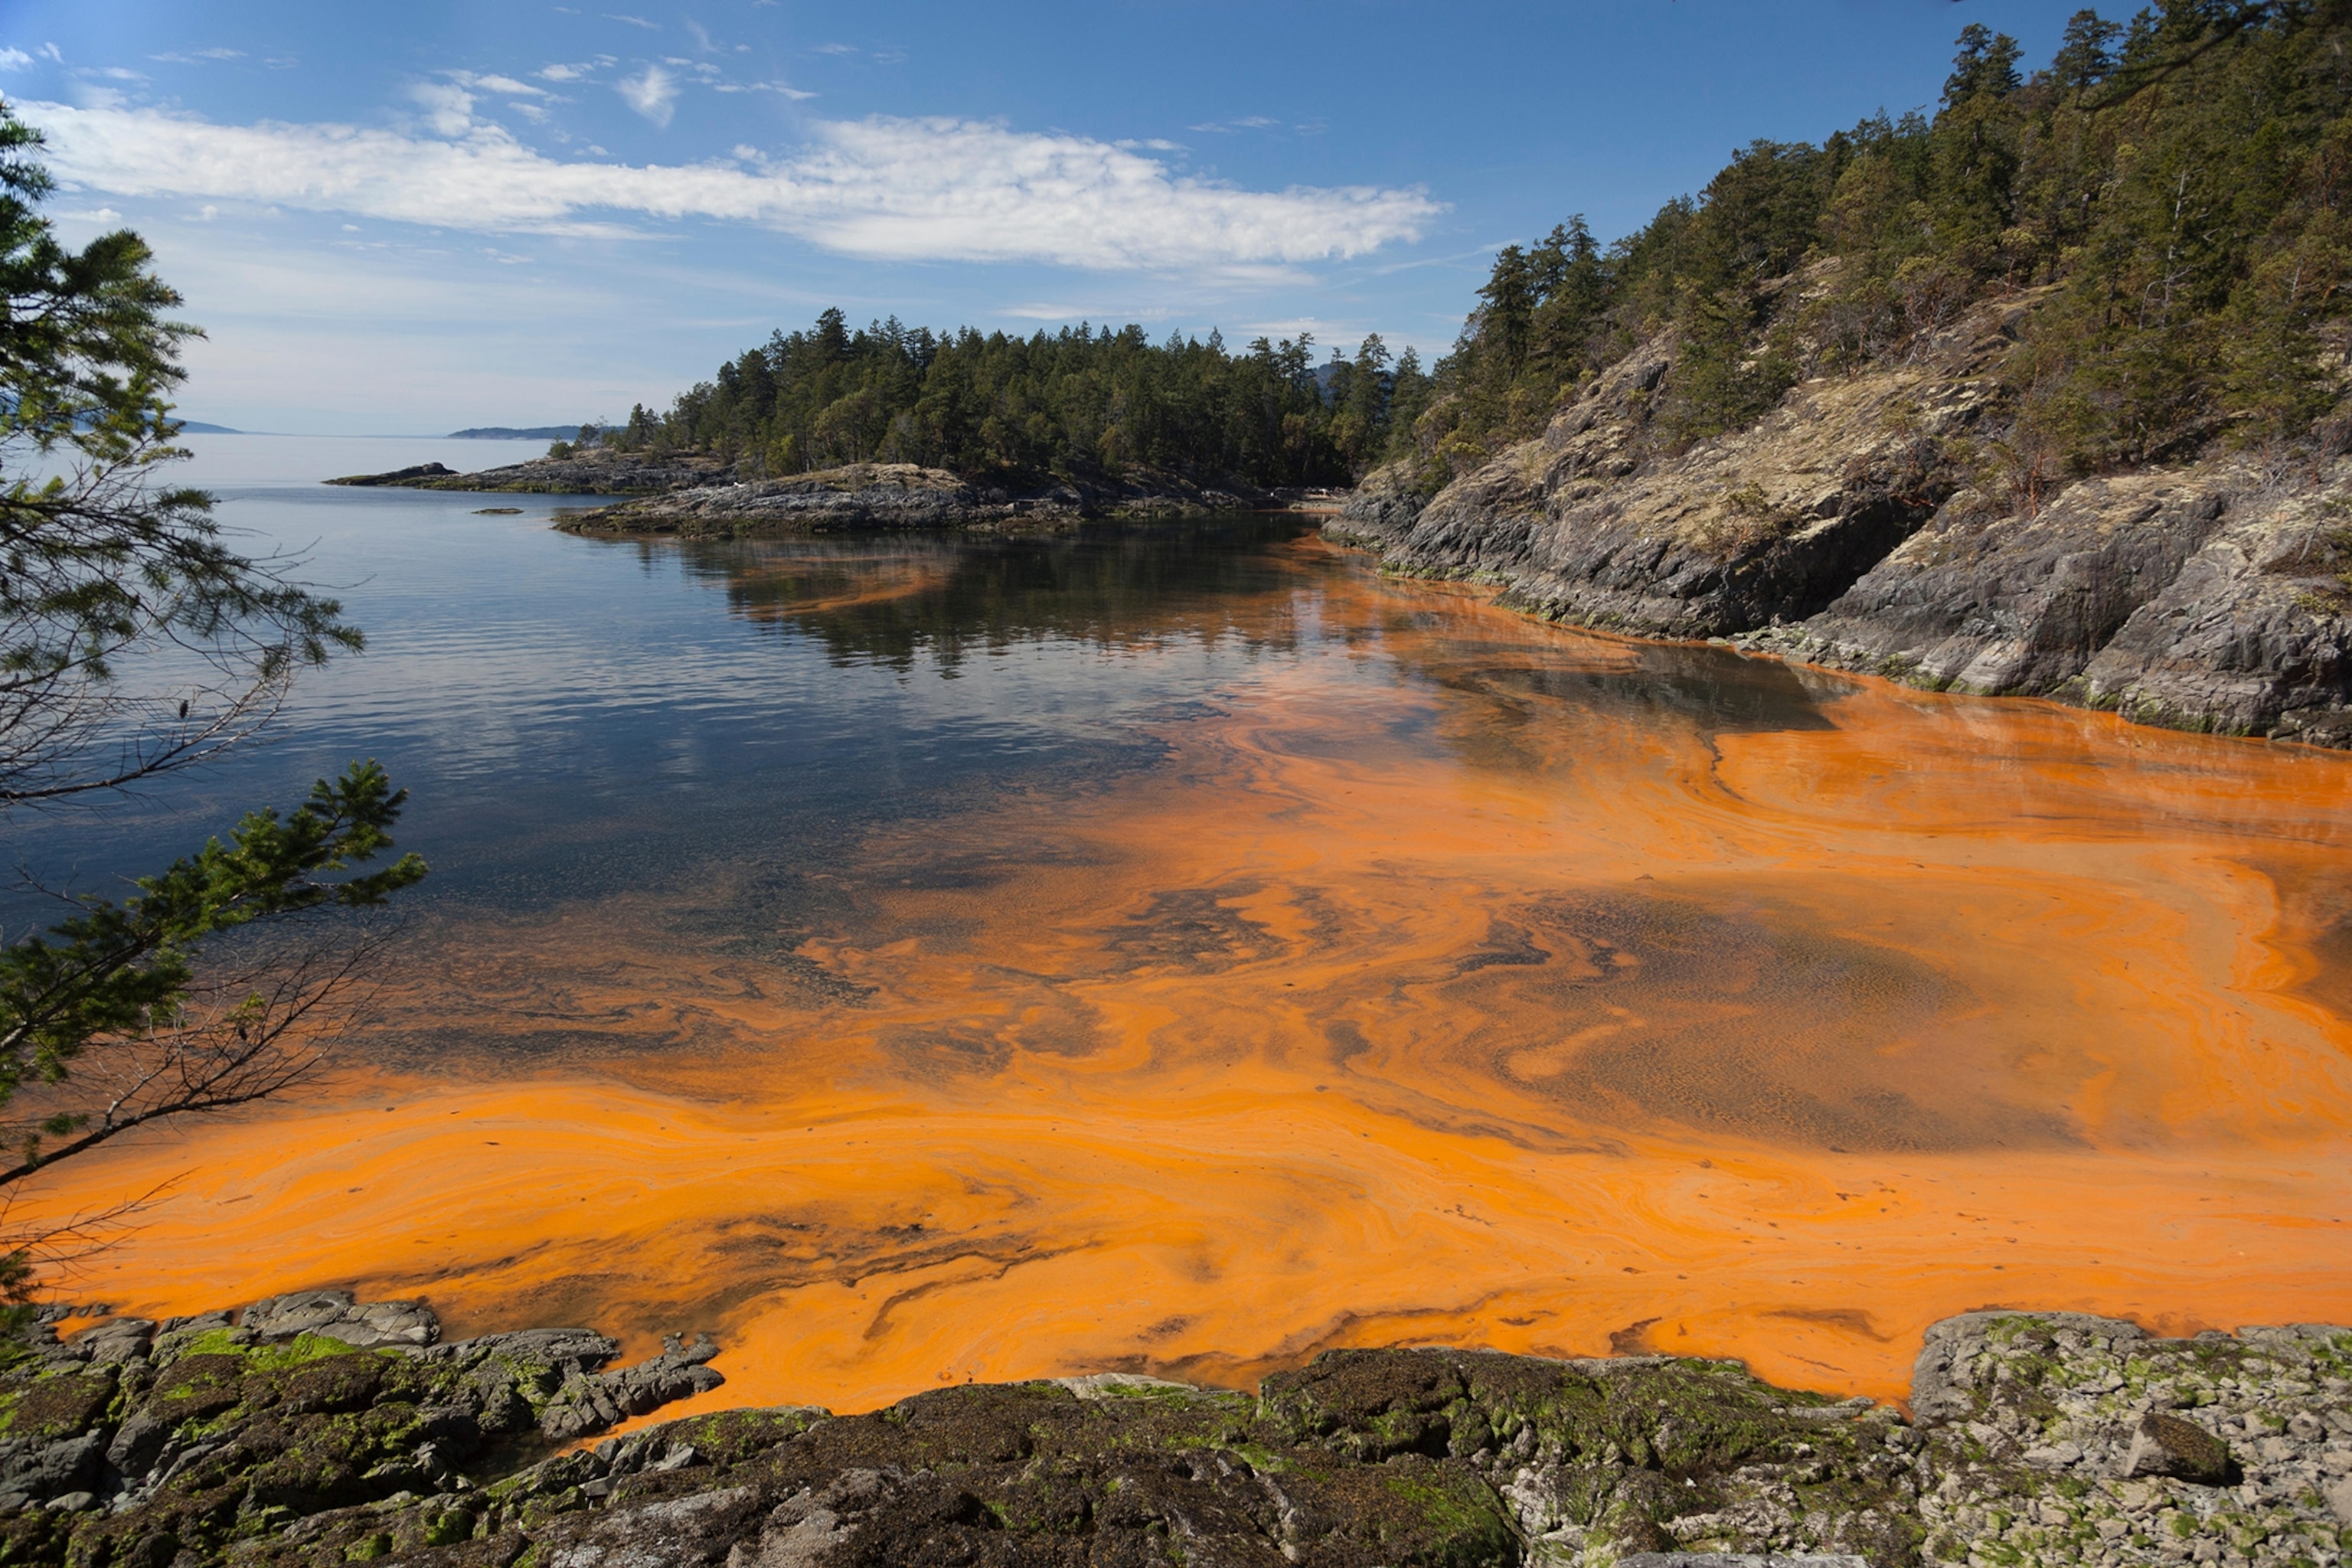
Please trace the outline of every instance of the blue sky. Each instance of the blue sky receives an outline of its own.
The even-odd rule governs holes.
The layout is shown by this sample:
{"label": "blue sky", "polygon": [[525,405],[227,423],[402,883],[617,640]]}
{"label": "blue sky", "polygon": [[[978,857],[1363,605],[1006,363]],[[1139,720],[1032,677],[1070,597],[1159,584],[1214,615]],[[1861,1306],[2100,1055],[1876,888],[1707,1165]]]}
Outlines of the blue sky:
{"label": "blue sky", "polygon": [[734,353],[836,303],[852,318],[1027,331],[1084,319],[1246,338],[1303,331],[1347,350],[1370,330],[1433,355],[1449,342],[1495,249],[1581,210],[1605,238],[1635,226],[1754,137],[1814,140],[1868,113],[1933,105],[1960,26],[1976,20],[2019,37],[2030,63],[2046,60],[2077,0],[1558,0],[1549,5],[1373,0],[1146,1],[1010,5],[700,0],[694,4],[328,4],[7,0],[0,5],[0,93],[52,137],[60,227],[73,239],[125,224],[146,234],[208,339],[192,347],[184,413],[242,427],[313,434],[407,433],[625,415],[633,401],[658,405]]}

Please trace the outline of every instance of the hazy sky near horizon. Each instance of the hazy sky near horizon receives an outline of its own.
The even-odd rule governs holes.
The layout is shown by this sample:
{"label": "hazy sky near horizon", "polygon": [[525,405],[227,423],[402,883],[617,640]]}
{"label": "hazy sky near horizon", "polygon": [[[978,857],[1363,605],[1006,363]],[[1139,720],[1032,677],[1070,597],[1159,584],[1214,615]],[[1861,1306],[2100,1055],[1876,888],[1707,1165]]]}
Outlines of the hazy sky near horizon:
{"label": "hazy sky near horizon", "polygon": [[50,137],[59,226],[74,241],[126,224],[147,236],[207,339],[190,347],[185,416],[247,428],[315,434],[414,433],[623,416],[634,401],[658,406],[731,354],[836,303],[852,318],[1027,331],[1085,320],[1246,338],[1298,333],[1349,351],[1370,330],[1433,356],[1451,340],[1495,250],[1581,210],[1604,239],[1626,232],[1755,138],[1815,140],[1869,113],[1933,106],[1960,26],[1976,20],[2019,37],[2029,65],[2046,61],[2078,0],[1561,0],[1554,5],[1389,0],[1135,0],[981,5],[894,0],[410,4],[365,7],[257,0],[8,0],[0,5],[0,94]]}

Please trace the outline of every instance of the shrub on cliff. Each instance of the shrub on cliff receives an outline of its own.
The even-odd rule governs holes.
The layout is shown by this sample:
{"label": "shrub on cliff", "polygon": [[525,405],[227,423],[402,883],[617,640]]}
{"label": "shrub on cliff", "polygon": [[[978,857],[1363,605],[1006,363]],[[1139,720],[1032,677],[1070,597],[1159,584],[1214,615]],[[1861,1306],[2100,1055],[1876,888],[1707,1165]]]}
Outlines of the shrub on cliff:
{"label": "shrub on cliff", "polygon": [[[0,106],[0,814],[14,816],[158,779],[247,737],[275,712],[296,669],[362,646],[337,605],[288,578],[289,562],[248,557],[230,546],[211,517],[211,497],[159,482],[160,467],[179,457],[168,396],[182,377],[177,349],[194,330],[164,316],[180,299],[152,272],[148,247],[128,230],[103,235],[78,252],[59,243],[39,209],[52,184],[36,157],[40,136]],[[414,855],[364,874],[349,869],[385,852],[404,798],[373,763],[358,764],[284,815],[264,810],[138,886],[131,899],[69,898],[70,916],[0,949],[0,1105],[19,1112],[0,1163],[0,1192],[49,1163],[161,1118],[241,1104],[284,1089],[308,1068],[331,1002],[364,949],[346,932],[246,943],[235,956],[218,951],[224,934],[243,928],[247,938],[326,912],[371,906],[425,874]],[[17,1239],[0,1237],[0,1295],[22,1293],[34,1258]]]}

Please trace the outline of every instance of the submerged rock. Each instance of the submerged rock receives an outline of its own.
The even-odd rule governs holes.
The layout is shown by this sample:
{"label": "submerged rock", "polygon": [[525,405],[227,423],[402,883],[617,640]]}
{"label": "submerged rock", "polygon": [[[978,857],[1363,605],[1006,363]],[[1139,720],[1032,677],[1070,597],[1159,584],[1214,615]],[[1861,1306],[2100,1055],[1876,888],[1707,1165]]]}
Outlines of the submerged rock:
{"label": "submerged rock", "polygon": [[315,1291],[163,1327],[124,1321],[24,1349],[0,1384],[0,1561],[148,1568],[395,1562],[755,1568],[903,1564],[1528,1564],[1599,1568],[1885,1568],[1929,1563],[2341,1563],[2352,1506],[2352,1331],[2311,1325],[2158,1341],[2131,1323],[2076,1314],[1972,1313],[1933,1326],[1919,1357],[1911,1411],[1772,1388],[1735,1363],[1658,1356],[1564,1361],[1441,1348],[1333,1351],[1245,1395],[1126,1373],[934,1390],[862,1416],[803,1407],[717,1412],[572,1446],[626,1414],[719,1384],[707,1339],[615,1370],[614,1341],[582,1330],[536,1330],[446,1344],[355,1347],[314,1328],[412,1321],[424,1308]]}

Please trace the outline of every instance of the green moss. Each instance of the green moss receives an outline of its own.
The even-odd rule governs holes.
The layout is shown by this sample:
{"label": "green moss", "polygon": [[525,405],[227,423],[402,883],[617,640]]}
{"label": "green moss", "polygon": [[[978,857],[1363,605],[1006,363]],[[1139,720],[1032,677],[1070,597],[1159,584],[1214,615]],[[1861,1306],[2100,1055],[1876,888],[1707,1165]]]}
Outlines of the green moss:
{"label": "green moss", "polygon": [[[248,1371],[264,1372],[281,1370],[331,1356],[370,1353],[336,1339],[305,1333],[282,1343],[253,1344],[239,1342],[235,1329],[213,1329],[194,1336],[181,1346],[177,1360],[198,1355],[233,1355],[243,1359]],[[378,1354],[396,1356],[397,1351],[377,1351]]]}
{"label": "green moss", "polygon": [[1404,1476],[1386,1480],[1386,1489],[1409,1505],[1442,1542],[1440,1562],[1465,1563],[1503,1561],[1516,1542],[1496,1498],[1482,1485],[1449,1475],[1443,1479]]}

